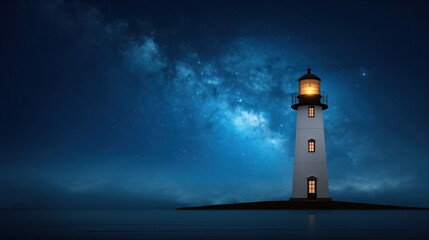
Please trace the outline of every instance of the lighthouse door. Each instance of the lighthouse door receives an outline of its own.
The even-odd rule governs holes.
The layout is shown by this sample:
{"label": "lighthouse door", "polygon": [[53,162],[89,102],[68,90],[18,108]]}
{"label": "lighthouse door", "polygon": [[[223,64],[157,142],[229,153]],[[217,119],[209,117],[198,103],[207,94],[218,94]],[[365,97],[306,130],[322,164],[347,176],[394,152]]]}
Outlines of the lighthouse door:
{"label": "lighthouse door", "polygon": [[317,199],[317,178],[312,176],[312,177],[307,178],[307,198],[310,199]]}

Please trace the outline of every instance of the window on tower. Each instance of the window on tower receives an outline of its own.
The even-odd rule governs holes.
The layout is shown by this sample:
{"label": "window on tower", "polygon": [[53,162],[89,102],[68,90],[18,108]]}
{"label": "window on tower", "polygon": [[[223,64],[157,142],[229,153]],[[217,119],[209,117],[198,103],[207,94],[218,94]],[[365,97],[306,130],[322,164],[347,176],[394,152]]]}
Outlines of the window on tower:
{"label": "window on tower", "polygon": [[317,142],[313,139],[309,139],[308,142],[308,152],[315,152],[315,142]]}
{"label": "window on tower", "polygon": [[308,117],[314,117],[315,111],[314,106],[309,106],[308,109]]}
{"label": "window on tower", "polygon": [[316,190],[316,181],[314,180],[309,180],[308,183],[308,193],[317,193],[315,192]]}

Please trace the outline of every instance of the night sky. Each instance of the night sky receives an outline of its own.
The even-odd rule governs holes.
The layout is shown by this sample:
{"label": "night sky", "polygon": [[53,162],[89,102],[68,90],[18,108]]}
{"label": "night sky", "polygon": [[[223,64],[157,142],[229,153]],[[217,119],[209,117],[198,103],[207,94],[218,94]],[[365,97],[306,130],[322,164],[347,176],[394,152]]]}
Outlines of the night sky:
{"label": "night sky", "polygon": [[298,79],[310,66],[321,79],[321,89],[329,95],[329,109],[324,112],[325,129],[330,195],[336,200],[429,207],[429,141],[429,25],[428,4],[424,1],[397,1],[247,1],[176,1],[1,1],[0,111],[0,207],[131,207],[156,208],[252,201],[289,199],[291,193],[295,135],[296,113],[291,107],[291,93],[298,91]]}

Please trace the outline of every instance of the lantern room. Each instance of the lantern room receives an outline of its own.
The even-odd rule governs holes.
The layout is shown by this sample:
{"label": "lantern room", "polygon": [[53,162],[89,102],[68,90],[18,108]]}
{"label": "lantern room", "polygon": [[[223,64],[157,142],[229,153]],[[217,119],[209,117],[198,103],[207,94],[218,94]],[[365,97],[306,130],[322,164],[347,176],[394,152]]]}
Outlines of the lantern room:
{"label": "lantern room", "polygon": [[327,95],[320,91],[320,85],[321,79],[317,76],[312,73],[310,68],[308,68],[307,73],[298,79],[299,83],[299,88],[297,93],[292,93],[292,109],[296,110],[300,106],[321,106],[323,110],[328,109],[327,100]]}
{"label": "lantern room", "polygon": [[307,70],[307,74],[303,75],[299,80],[299,95],[320,95],[320,81],[321,79],[315,75],[311,73],[311,69],[309,67]]}

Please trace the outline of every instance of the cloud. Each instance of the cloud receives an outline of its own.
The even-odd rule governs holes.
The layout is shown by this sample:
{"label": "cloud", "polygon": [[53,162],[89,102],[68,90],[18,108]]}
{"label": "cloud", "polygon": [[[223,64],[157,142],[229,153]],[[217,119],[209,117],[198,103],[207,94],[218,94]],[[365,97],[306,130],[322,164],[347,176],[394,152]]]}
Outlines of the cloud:
{"label": "cloud", "polygon": [[362,175],[360,176],[350,176],[346,177],[341,180],[333,182],[330,186],[330,190],[334,192],[342,192],[353,191],[369,193],[389,191],[393,189],[403,189],[410,185],[410,178],[399,177],[393,178],[385,177],[389,175],[385,173],[381,176],[366,176]]}

